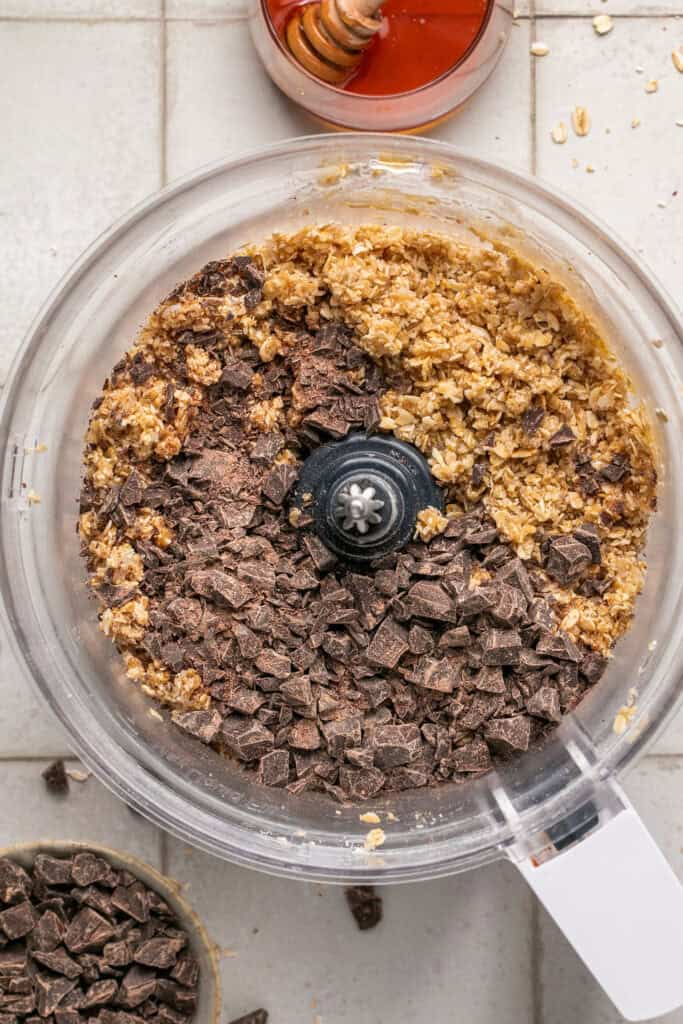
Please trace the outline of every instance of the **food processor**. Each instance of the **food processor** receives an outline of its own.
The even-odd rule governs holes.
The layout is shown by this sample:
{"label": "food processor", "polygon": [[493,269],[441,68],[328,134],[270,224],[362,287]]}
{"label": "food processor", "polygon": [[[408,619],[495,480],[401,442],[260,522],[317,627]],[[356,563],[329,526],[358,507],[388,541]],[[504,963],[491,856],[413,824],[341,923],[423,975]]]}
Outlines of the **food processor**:
{"label": "food processor", "polygon": [[[263,871],[324,882],[395,882],[434,878],[506,858],[517,866],[627,1019],[636,1020],[666,1012],[682,1003],[683,896],[681,888],[619,786],[618,778],[642,752],[676,709],[683,677],[683,535],[676,529],[683,504],[683,470],[678,443],[683,430],[683,322],[671,302],[633,254],[590,216],[533,179],[429,140],[368,134],[295,139],[201,171],[152,196],[116,225],[87,252],[47,302],[16,360],[2,400],[2,513],[0,519],[0,572],[7,638],[27,685],[33,682],[65,726],[75,751],[104,783],[142,814],[172,833],[213,854]],[[648,570],[632,627],[617,645],[604,678],[542,746],[471,782],[385,795],[362,806],[343,806],[312,792],[296,795],[263,787],[229,761],[179,731],[125,675],[116,650],[98,628],[95,604],[90,600],[76,532],[82,443],[91,403],[148,314],[171,289],[207,262],[274,233],[330,221],[354,224],[371,222],[446,233],[475,247],[496,241],[511,247],[552,273],[593,317],[631,375],[636,400],[644,399],[658,434],[660,496],[648,535]],[[362,812],[373,811],[382,824],[370,843]]]}

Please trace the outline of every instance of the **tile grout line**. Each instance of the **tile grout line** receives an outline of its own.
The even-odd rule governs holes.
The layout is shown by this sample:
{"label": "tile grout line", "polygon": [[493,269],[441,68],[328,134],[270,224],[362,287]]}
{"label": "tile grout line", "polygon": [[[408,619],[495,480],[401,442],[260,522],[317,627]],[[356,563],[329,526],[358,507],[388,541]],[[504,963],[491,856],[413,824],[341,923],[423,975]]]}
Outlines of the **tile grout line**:
{"label": "tile grout line", "polygon": [[167,115],[168,111],[167,64],[168,39],[167,26],[167,0],[160,0],[160,58],[159,81],[159,115],[160,169],[161,187],[166,186],[168,179],[168,147],[167,130],[168,120]]}
{"label": "tile grout line", "polygon": [[[530,52],[529,56],[530,64],[530,156],[531,172],[534,177],[537,173],[537,88],[536,65],[537,58]],[[536,31],[536,0],[530,0],[530,39],[531,45],[535,41]]]}
{"label": "tile grout line", "polygon": [[[33,24],[100,25],[123,24],[151,24],[159,20],[161,16],[139,16],[103,17],[31,15],[0,15],[0,23]],[[178,23],[188,25],[206,26],[239,23],[249,20],[247,13],[220,16],[202,15],[190,17],[168,15],[163,18],[168,23]],[[541,12],[534,15],[521,14],[515,19],[520,22],[538,20],[592,20],[596,12],[585,13],[576,11],[567,12]],[[671,11],[615,13],[610,14],[613,20],[646,20],[655,21],[682,17],[679,10],[671,9]]]}

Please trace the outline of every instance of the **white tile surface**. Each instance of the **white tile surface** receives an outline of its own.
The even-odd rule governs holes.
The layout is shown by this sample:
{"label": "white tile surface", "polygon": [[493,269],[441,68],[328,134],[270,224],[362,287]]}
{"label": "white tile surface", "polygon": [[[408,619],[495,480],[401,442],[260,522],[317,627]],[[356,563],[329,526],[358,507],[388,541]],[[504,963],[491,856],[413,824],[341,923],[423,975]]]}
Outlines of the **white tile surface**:
{"label": "white tile surface", "polygon": [[613,16],[623,15],[648,17],[679,14],[681,10],[679,0],[535,0],[535,15],[576,16],[590,19],[593,15],[608,13]]}
{"label": "white tile surface", "polygon": [[161,0],[0,0],[0,17],[11,17],[32,18],[36,17],[59,18],[85,18],[158,17],[161,11]]}
{"label": "white tile surface", "polygon": [[247,0],[166,0],[166,13],[169,18],[201,18],[205,19],[220,18],[246,18]]}
{"label": "white tile surface", "polygon": [[[1,763],[2,783],[0,790],[0,846],[43,839],[79,840],[100,843],[135,855],[156,867],[160,867],[160,834],[157,829],[132,812],[92,777],[83,783],[71,782],[69,795],[53,796],[48,791],[40,774],[50,762],[35,761]],[[79,762],[69,762],[67,767],[83,769]]]}
{"label": "white tile surface", "polygon": [[209,22],[184,23],[170,22],[168,26],[168,171],[171,178],[187,172],[207,162],[236,155],[248,148],[315,130],[310,119],[291,105],[269,80],[254,51],[245,22],[213,24]]}
{"label": "white tile surface", "polygon": [[[683,231],[683,129],[674,123],[683,117],[683,76],[674,69],[670,51],[681,42],[682,26],[679,19],[619,19],[610,35],[596,37],[589,21],[540,19],[537,33],[550,45],[550,54],[536,61],[537,96],[536,115],[539,175],[570,194],[614,229],[641,254],[678,301],[683,306],[683,257],[680,241]],[[578,138],[569,127],[569,139],[564,145],[556,145],[549,136],[553,125],[561,120],[570,127],[570,115],[576,104],[588,108],[593,125],[587,137]],[[659,79],[659,92],[649,95],[644,90],[649,78]],[[641,120],[637,129],[630,126],[634,117]],[[592,174],[585,171],[588,163],[596,169]]]}
{"label": "white tile surface", "polygon": [[159,28],[154,22],[92,24],[0,22],[0,52],[2,56],[2,84],[0,102],[3,158],[0,162],[0,229],[3,253],[3,271],[0,275],[0,385],[4,378],[11,355],[50,288],[85,247],[120,214],[159,185]]}
{"label": "white tile surface", "polygon": [[276,1024],[304,1024],[319,1015],[324,1024],[418,1024],[461,1020],[473,1024],[530,1021],[532,1009],[531,975],[530,893],[508,864],[495,865],[476,874],[416,885],[383,887],[384,921],[374,930],[360,934],[348,910],[341,889],[270,878],[220,863],[172,840],[169,849],[168,873],[186,884],[184,895],[204,912],[209,933],[217,944],[237,954],[222,961],[225,1014],[227,1021],[260,1005],[269,1010]]}
{"label": "white tile surface", "polygon": [[531,170],[530,88],[531,59],[529,53],[531,27],[529,21],[521,20],[513,26],[506,49],[486,86],[473,96],[461,111],[430,134],[454,145],[475,151],[478,155],[494,161],[499,160],[526,171]]}
{"label": "white tile surface", "polygon": [[[540,955],[539,960],[541,1021],[545,1024],[568,1024],[581,1021],[591,1024],[621,1024],[622,1019],[547,914],[539,908]],[[683,879],[683,759],[651,758],[643,762],[627,779],[625,788],[673,868]],[[683,1024],[683,1009],[656,1019],[667,1024]]]}
{"label": "white tile surface", "polygon": [[43,702],[29,685],[17,667],[0,629],[0,757],[15,757],[30,754],[34,756],[55,756],[68,753],[68,747],[61,727]]}

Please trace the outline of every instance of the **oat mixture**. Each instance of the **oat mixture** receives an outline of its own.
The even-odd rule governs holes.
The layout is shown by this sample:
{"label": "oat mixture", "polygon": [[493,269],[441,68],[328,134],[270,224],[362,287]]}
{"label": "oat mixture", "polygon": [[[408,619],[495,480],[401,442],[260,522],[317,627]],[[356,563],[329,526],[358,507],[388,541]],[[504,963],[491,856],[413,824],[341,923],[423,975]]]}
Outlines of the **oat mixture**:
{"label": "oat mixture", "polygon": [[[645,412],[631,402],[627,379],[592,323],[557,281],[504,247],[471,248],[441,236],[378,226],[351,228],[329,225],[282,236],[206,266],[156,308],[95,402],[86,438],[79,530],[103,631],[118,645],[129,678],[170,709],[178,727],[256,771],[264,784],[360,801],[380,792],[468,779],[539,741],[600,677],[612,646],[629,625],[645,568],[640,552],[656,496],[655,449]],[[342,563],[318,540],[308,508],[292,501],[302,461],[318,446],[358,430],[389,432],[423,452],[444,494],[444,511],[423,509],[411,544],[364,571]]]}

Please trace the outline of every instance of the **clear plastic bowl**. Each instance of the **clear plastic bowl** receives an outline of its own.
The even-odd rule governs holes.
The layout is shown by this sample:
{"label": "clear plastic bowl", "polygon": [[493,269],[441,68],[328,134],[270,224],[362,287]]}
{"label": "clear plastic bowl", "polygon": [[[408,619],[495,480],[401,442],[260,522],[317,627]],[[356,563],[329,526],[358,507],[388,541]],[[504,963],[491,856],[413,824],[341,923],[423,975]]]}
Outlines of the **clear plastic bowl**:
{"label": "clear plastic bowl", "polygon": [[[107,786],[148,818],[191,843],[224,858],[272,872],[326,880],[396,880],[433,877],[492,861],[519,847],[540,848],[545,837],[582,829],[582,818],[611,804],[609,781],[632,761],[671,713],[680,694],[682,673],[683,533],[678,527],[683,501],[681,385],[683,381],[683,329],[678,312],[635,256],[583,211],[532,179],[424,139],[369,135],[331,135],[294,140],[197,173],[150,198],[117,224],[87,252],[45,305],[17,359],[2,400],[2,511],[0,521],[0,578],[11,643],[27,680],[32,680],[63,723],[78,754]],[[665,409],[669,422],[656,417],[661,455],[659,507],[649,533],[649,569],[633,627],[618,646],[605,678],[543,747],[474,782],[388,796],[371,802],[383,821],[387,842],[373,854],[362,848],[369,826],[359,821],[359,811],[313,794],[298,796],[262,788],[229,762],[150,714],[150,702],[123,674],[114,646],[98,631],[94,605],[88,599],[75,528],[82,442],[92,400],[148,313],[174,285],[208,261],[269,233],[332,219],[349,223],[379,222],[444,231],[479,245],[483,234],[513,243],[564,280],[570,291],[592,310],[630,370],[637,390],[652,410]],[[637,687],[637,713],[627,733],[617,737],[612,724],[631,687]],[[40,496],[40,505],[28,500],[29,488]]]}

